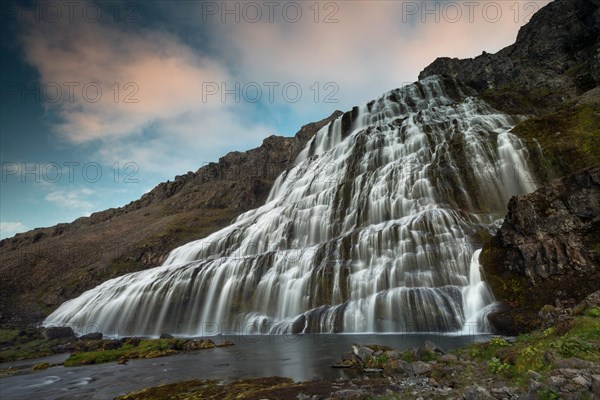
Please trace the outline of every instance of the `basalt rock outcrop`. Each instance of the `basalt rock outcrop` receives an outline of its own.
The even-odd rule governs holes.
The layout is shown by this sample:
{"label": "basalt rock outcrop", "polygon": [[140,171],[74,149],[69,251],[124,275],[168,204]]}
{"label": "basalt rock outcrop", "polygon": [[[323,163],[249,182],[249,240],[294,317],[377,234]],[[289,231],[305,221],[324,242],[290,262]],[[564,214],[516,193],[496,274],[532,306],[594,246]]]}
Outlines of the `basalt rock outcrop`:
{"label": "basalt rock outcrop", "polygon": [[556,305],[560,307],[575,304],[600,287],[600,166],[583,170],[545,185],[533,193],[512,198],[508,206],[508,213],[500,230],[483,249],[480,259],[486,279],[492,288],[496,298],[504,303],[504,308],[490,315],[489,320],[499,332],[512,334],[538,327],[541,323],[538,312],[544,305]]}
{"label": "basalt rock outcrop", "polygon": [[525,95],[529,101],[523,101],[512,96],[503,99],[506,107],[522,111],[524,105],[534,108],[552,106],[598,86],[600,82],[600,0],[557,0],[550,3],[534,15],[528,23],[520,29],[515,43],[494,54],[486,53],[472,59],[462,59],[443,57],[437,59],[420,73],[419,79],[434,75],[445,75],[458,79],[480,91],[485,91],[491,89],[517,93]]}

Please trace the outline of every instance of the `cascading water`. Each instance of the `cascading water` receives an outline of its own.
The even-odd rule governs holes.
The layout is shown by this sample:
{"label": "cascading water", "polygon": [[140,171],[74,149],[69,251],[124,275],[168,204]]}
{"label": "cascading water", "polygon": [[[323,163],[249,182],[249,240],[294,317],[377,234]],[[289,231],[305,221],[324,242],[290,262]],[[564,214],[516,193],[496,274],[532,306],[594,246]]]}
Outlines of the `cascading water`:
{"label": "cascading water", "polygon": [[191,336],[228,331],[249,333],[324,332],[446,332],[485,330],[484,314],[494,299],[479,275],[478,252],[483,237],[496,229],[510,196],[536,189],[525,162],[526,153],[518,138],[508,131],[518,121],[487,106],[453,80],[432,77],[388,93],[377,100],[344,115],[320,130],[300,153],[295,166],[278,177],[264,206],[240,215],[228,228],[173,250],[161,267],[114,278],[65,303],[46,319],[45,325],[69,324],[78,332],[99,330],[107,334],[157,335],[163,332]]}

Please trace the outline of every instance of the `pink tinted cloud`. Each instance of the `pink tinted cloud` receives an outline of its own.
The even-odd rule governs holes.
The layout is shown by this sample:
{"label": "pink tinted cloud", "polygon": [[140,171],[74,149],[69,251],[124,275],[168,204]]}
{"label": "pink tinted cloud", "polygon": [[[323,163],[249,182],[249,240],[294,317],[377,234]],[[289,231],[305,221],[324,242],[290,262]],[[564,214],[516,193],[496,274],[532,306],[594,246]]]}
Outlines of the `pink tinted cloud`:
{"label": "pink tinted cloud", "polygon": [[[202,82],[223,81],[229,77],[217,62],[199,56],[168,33],[147,31],[123,32],[118,27],[80,21],[65,23],[34,23],[28,25],[22,39],[26,60],[38,69],[43,85],[57,84],[63,89],[59,101],[45,103],[47,108],[57,113],[63,119],[56,127],[57,132],[70,142],[78,143],[134,135],[150,122],[165,118],[171,118],[186,112],[206,112],[222,104],[202,102]],[[69,84],[73,91],[71,97]]]}

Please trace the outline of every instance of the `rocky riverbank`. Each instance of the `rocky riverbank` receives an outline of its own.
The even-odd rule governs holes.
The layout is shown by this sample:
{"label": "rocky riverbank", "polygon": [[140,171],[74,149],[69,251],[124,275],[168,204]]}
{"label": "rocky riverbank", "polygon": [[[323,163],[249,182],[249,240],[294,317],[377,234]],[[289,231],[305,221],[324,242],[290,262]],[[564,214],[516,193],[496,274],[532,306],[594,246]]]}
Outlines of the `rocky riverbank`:
{"label": "rocky riverbank", "polygon": [[242,380],[227,382],[212,380],[193,380],[144,389],[118,398],[122,400],[155,399],[267,399],[340,400],[411,399],[457,399],[471,400],[504,399],[594,399],[595,394],[600,393],[600,292],[596,292],[574,307],[560,309],[548,305],[538,312],[545,325],[542,329],[515,337],[495,337],[486,342],[476,344],[447,353],[433,342],[425,342],[423,346],[405,351],[399,351],[386,346],[355,344],[332,368],[352,368],[362,373],[360,378],[347,380],[299,382],[277,377]]}
{"label": "rocky riverbank", "polygon": [[[14,332],[4,330],[0,347],[0,362],[4,362],[39,358],[55,354],[69,353],[70,357],[60,364],[54,364],[47,362],[36,363],[31,370],[45,369],[55,365],[74,366],[98,364],[108,362],[117,362],[121,364],[127,364],[130,359],[162,357],[191,351],[202,350],[233,346],[233,342],[226,340],[216,343],[210,339],[181,339],[175,338],[168,334],[163,334],[159,339],[137,338],[122,338],[118,339],[104,338],[102,333],[91,333],[77,338],[70,327],[52,327],[47,329],[41,328],[31,328]],[[0,376],[26,372],[30,368],[0,368]]]}

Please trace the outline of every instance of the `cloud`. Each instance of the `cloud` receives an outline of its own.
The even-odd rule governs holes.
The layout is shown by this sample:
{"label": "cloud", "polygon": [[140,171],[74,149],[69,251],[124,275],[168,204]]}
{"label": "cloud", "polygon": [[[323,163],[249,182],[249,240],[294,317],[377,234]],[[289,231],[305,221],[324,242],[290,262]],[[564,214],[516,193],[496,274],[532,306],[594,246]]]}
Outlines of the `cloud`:
{"label": "cloud", "polygon": [[27,231],[27,227],[23,223],[19,222],[8,222],[2,221],[0,224],[0,239],[2,239],[14,236],[15,234]]}
{"label": "cloud", "polygon": [[55,127],[58,133],[71,142],[78,143],[140,134],[143,128],[153,121],[173,117],[200,108],[210,110],[212,105],[202,103],[202,83],[226,80],[227,76],[216,62],[198,55],[181,43],[171,34],[142,29],[125,31],[117,25],[109,25],[77,19],[73,22],[62,18],[57,24],[42,21],[28,24],[22,38],[27,61],[39,71],[43,85],[47,108],[60,116],[60,122]]}
{"label": "cloud", "polygon": [[115,162],[135,162],[142,172],[160,172],[163,179],[198,168],[205,161],[213,161],[227,151],[253,147],[273,131],[273,124],[259,122],[250,126],[240,111],[245,105],[222,101],[220,96],[203,96],[209,84],[229,81],[233,79],[221,60],[203,55],[202,49],[195,49],[183,43],[182,39],[162,29],[152,29],[139,26],[126,29],[117,24],[93,23],[77,19],[72,22],[65,18],[56,23],[34,22],[27,24],[21,36],[26,61],[38,70],[43,86],[53,98],[55,92],[63,94],[55,101],[45,101],[45,106],[50,115],[57,115],[52,124],[55,133],[67,143],[85,149],[93,149],[103,162],[109,165]]}
{"label": "cloud", "polygon": [[[162,179],[197,169],[205,161],[212,161],[230,150],[242,150],[258,145],[263,138],[276,132],[274,128],[291,120],[306,122],[324,117],[337,108],[345,109],[368,101],[384,92],[416,79],[418,72],[438,56],[465,57],[478,55],[483,50],[493,52],[513,42],[529,11],[524,4],[518,16],[512,3],[480,2],[470,21],[463,2],[437,2],[441,10],[431,15],[424,9],[429,2],[333,2],[338,10],[321,9],[318,24],[314,20],[313,2],[302,3],[303,18],[297,23],[286,22],[280,15],[272,23],[264,16],[259,22],[221,23],[218,15],[206,20],[203,2],[186,2],[185,12],[162,4],[149,6],[160,12],[162,21],[126,27],[122,25],[63,19],[57,23],[28,23],[21,37],[26,61],[37,69],[45,87],[60,86],[63,91],[59,101],[44,103],[49,113],[58,117],[53,123],[54,131],[68,143],[94,149],[106,163],[135,162],[142,172],[159,173]],[[275,104],[251,105],[242,98],[241,104],[218,95],[205,97],[208,83],[242,84],[276,82]],[[281,89],[287,83],[297,83],[304,93],[297,103],[286,102]],[[454,22],[442,11],[445,4],[459,4],[463,16]],[[501,4],[501,17],[494,21],[492,11],[483,14],[486,4]],[[333,10],[335,23],[322,22]],[[407,4],[417,5],[417,11],[408,12]],[[324,101],[328,95],[338,104]],[[330,3],[318,3],[323,8]]]}
{"label": "cloud", "polygon": [[80,211],[85,210],[84,213],[89,213],[89,209],[93,208],[94,204],[88,198],[95,193],[93,190],[86,188],[76,190],[65,190],[53,191],[45,196],[45,200],[56,204],[62,208],[67,209],[75,209]]}
{"label": "cloud", "polygon": [[[338,96],[344,103],[350,100],[355,104],[361,104],[384,92],[416,79],[419,72],[437,57],[475,57],[483,51],[494,52],[514,42],[519,28],[530,13],[548,2],[530,2],[525,5],[506,2],[483,1],[470,11],[466,5],[473,2],[355,1],[357,2],[337,2],[339,9],[335,16],[337,23],[314,23],[311,11],[305,8],[305,18],[294,24],[283,21],[271,23],[264,19],[257,23],[228,23],[219,25],[219,37],[228,47],[229,53],[239,55],[243,69],[242,74],[249,80],[302,81],[305,87],[313,82],[335,81],[341,90]],[[460,9],[461,17],[445,8],[450,3]],[[438,11],[430,14],[427,10],[435,10],[436,4]]]}

